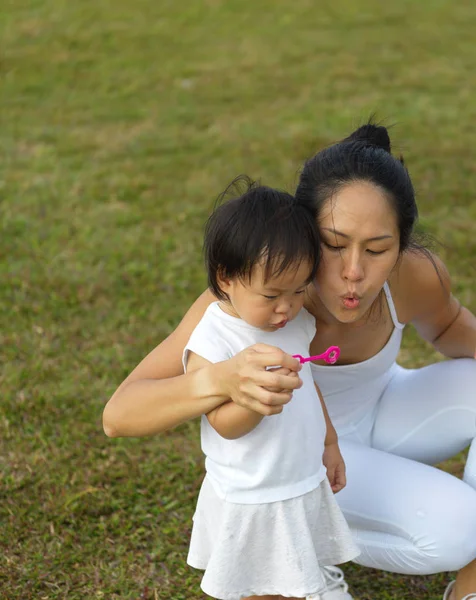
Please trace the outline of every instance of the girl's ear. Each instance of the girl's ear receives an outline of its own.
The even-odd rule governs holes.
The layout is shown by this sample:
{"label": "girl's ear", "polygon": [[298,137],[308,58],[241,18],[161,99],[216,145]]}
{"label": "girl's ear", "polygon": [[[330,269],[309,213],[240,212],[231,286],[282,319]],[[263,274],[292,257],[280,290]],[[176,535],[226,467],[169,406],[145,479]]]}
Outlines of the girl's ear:
{"label": "girl's ear", "polygon": [[224,294],[228,296],[228,292],[230,291],[231,285],[231,279],[225,276],[223,270],[218,270],[216,277],[218,285],[221,290]]}

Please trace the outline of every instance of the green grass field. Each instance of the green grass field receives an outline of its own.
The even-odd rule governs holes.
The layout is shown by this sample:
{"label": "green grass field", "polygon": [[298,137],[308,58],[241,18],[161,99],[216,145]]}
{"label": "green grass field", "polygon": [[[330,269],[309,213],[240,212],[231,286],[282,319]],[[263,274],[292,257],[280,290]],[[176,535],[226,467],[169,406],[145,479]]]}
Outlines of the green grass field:
{"label": "green grass field", "polygon": [[[203,470],[196,422],[153,439],[109,440],[102,433],[101,414],[105,402],[132,367],[171,331],[205,284],[200,252],[203,223],[217,195],[235,175],[244,172],[269,184],[293,191],[300,164],[317,149],[344,136],[373,113],[391,125],[396,149],[403,153],[417,188],[423,227],[442,243],[441,253],[452,271],[459,300],[475,311],[474,274],[476,220],[474,147],[476,128],[474,31],[476,24],[476,5],[469,0],[384,3],[376,0],[322,2],[307,0],[222,1],[122,0],[5,0],[0,13],[0,138],[2,157],[0,164],[0,375],[1,393],[0,432],[0,596],[1,600],[200,599],[199,575],[184,565],[192,513]],[[417,578],[400,576],[349,566],[345,571],[355,597],[361,600],[440,600],[448,574]],[[401,356],[401,364],[419,366],[439,358],[408,330]],[[443,467],[459,474],[462,456]]]}

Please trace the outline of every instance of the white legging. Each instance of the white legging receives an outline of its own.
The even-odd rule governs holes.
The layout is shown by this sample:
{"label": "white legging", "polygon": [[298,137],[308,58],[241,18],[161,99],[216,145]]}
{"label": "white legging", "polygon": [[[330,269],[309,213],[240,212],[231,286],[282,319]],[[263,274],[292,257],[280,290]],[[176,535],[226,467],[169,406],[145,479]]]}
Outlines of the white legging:
{"label": "white legging", "polygon": [[[347,468],[347,487],[337,495],[337,499],[351,527],[361,551],[355,562],[361,565],[403,574],[429,574],[460,569],[476,558],[476,359],[459,359],[434,364],[420,369],[410,370],[399,368],[371,415],[356,425],[353,434],[341,434],[340,442]],[[463,481],[432,466],[457,454],[471,444]]]}

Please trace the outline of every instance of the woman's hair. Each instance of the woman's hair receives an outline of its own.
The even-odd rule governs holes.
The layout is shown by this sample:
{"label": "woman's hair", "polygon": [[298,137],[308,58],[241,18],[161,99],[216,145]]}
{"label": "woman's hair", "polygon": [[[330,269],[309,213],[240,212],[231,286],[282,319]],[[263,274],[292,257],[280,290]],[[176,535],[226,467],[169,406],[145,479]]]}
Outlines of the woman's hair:
{"label": "woman's hair", "polygon": [[321,151],[305,163],[296,192],[296,201],[313,210],[317,219],[320,214],[324,203],[343,187],[353,182],[362,181],[370,182],[382,190],[395,210],[400,237],[400,252],[410,249],[423,249],[413,238],[413,229],[418,217],[418,213],[413,186],[402,157],[397,158],[392,155],[390,139],[386,127],[370,123],[360,127],[347,138]]}
{"label": "woman's hair", "polygon": [[[218,198],[218,204],[206,223],[204,243],[204,254],[209,286],[218,298],[225,300],[227,296],[219,287],[218,276],[225,278],[251,278],[253,267],[259,263],[264,265],[265,281],[274,276],[303,261],[308,261],[310,265],[309,282],[315,277],[320,257],[320,241],[314,213],[308,206],[296,202],[294,197],[288,193],[257,184],[244,175],[235,179]],[[233,190],[238,191],[244,186],[245,190],[238,196],[221,203]]]}

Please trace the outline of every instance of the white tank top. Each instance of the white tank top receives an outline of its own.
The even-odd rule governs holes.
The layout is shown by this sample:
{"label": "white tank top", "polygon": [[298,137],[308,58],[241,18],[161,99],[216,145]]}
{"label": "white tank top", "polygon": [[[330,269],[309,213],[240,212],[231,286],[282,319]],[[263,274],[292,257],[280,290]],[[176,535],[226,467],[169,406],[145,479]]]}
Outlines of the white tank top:
{"label": "white tank top", "polygon": [[311,367],[314,380],[320,388],[325,400],[330,417],[339,435],[345,435],[354,424],[360,421],[373,410],[392,377],[397,366],[396,359],[401,346],[402,332],[405,325],[399,322],[397,316],[394,304],[388,284],[386,282],[383,287],[394,326],[392,333],[387,343],[377,354],[366,360],[355,364],[327,366],[312,364]]}
{"label": "white tank top", "polygon": [[[255,429],[240,438],[232,440],[222,438],[210,424],[205,415],[201,420],[201,434],[202,450],[206,456],[205,465],[208,478],[220,498],[232,502],[247,504],[274,502],[302,495],[318,487],[327,474],[322,462],[326,425],[320,401],[314,385],[310,363],[305,363],[300,373],[303,384],[301,388],[294,391],[292,401],[284,406],[282,413],[264,418]],[[285,328],[270,332],[260,330],[222,311],[217,303],[212,303],[191,335],[184,352],[184,366],[186,370],[188,353],[192,351],[213,363],[228,359],[256,342],[275,346],[290,354],[309,355],[310,344],[316,333],[315,320],[304,308]]]}

